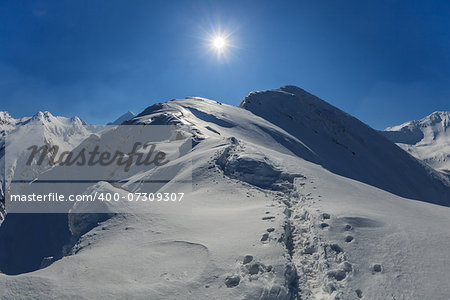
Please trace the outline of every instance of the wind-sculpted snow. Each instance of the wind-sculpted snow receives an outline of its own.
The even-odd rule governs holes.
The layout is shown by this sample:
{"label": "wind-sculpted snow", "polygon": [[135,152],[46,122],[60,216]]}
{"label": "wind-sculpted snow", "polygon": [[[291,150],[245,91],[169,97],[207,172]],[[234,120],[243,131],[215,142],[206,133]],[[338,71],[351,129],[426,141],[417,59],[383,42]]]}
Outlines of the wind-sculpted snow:
{"label": "wind-sculpted snow", "polygon": [[449,206],[450,202],[450,184],[447,179],[415,160],[392,143],[388,141],[377,132],[358,120],[299,88],[291,86],[287,86],[279,89],[250,93],[241,104],[242,107],[282,128],[300,140],[317,155],[318,160],[309,160],[318,163],[333,172],[386,190],[401,196]]}
{"label": "wind-sculpted snow", "polygon": [[[103,222],[114,216],[119,209],[110,206],[124,205],[124,202],[103,202],[97,201],[96,204],[79,202],[74,204],[68,215],[68,226],[73,236],[78,237],[95,227],[101,222]],[[91,194],[96,192],[105,193],[119,193],[122,195],[127,195],[128,191],[113,186],[106,182],[100,182],[90,187],[86,191],[87,194]],[[119,210],[126,212],[126,208]],[[93,205],[102,207],[92,207]]]}
{"label": "wind-sculpted snow", "polygon": [[269,158],[262,153],[256,152],[244,151],[244,147],[234,138],[229,138],[230,144],[217,159],[217,163],[227,176],[243,181],[261,188],[274,190],[287,191],[293,188],[293,181],[296,176],[282,171],[271,162]]}

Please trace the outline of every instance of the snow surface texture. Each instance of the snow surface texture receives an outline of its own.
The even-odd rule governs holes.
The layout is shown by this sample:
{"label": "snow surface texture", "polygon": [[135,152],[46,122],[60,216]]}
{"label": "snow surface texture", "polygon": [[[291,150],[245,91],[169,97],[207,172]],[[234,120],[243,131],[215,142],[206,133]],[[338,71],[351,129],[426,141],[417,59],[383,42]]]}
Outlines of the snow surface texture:
{"label": "snow surface texture", "polygon": [[[193,191],[180,203],[170,205],[154,203],[130,206],[127,213],[86,214],[83,206],[73,206],[73,214],[57,220],[41,219],[40,224],[53,224],[62,230],[56,231],[42,226],[37,232],[43,240],[49,241],[50,234],[60,234],[66,243],[49,247],[39,263],[40,268],[32,272],[22,272],[15,276],[0,274],[0,299],[37,298],[198,299],[448,299],[450,294],[450,277],[448,228],[450,224],[449,191],[450,187],[446,178],[416,160],[364,124],[298,88],[289,86],[276,90],[251,93],[238,108],[202,98],[189,98],[153,105],[125,124],[176,124],[190,127],[194,149],[178,157],[173,163],[182,165],[188,162],[193,167],[180,177],[193,175]],[[0,228],[0,249],[5,240],[29,250],[38,242],[25,233],[28,227],[8,216]],[[102,181],[88,188],[85,192],[110,191],[124,194],[141,188],[132,178],[120,187]],[[169,182],[159,191],[178,192],[187,187]],[[151,178],[151,171],[137,174],[142,179]],[[20,261],[11,250],[9,260]],[[35,256],[29,264],[38,264]]]}
{"label": "snow surface texture", "polygon": [[410,121],[398,126],[389,127],[381,133],[412,155],[417,158],[425,162],[433,168],[446,174],[450,175],[450,111],[437,111],[419,121]]}

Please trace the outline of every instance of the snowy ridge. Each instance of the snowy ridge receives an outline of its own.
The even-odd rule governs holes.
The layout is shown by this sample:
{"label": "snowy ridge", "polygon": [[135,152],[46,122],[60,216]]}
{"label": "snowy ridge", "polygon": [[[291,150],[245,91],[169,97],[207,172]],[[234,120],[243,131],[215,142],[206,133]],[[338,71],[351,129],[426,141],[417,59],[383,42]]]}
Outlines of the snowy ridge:
{"label": "snowy ridge", "polygon": [[291,86],[286,86],[279,89],[252,93],[245,98],[240,106],[282,128],[303,142],[317,156],[312,159],[307,157],[303,158],[320,164],[332,172],[369,184],[408,198],[419,199],[446,205],[450,205],[449,181],[413,159],[384,138],[379,133],[355,118],[343,112],[320,99],[297,87]]}
{"label": "snowy ridge", "polygon": [[432,167],[439,171],[450,174],[450,111],[437,111],[420,120],[410,121],[400,125],[387,128],[381,133],[413,156],[425,162]]}

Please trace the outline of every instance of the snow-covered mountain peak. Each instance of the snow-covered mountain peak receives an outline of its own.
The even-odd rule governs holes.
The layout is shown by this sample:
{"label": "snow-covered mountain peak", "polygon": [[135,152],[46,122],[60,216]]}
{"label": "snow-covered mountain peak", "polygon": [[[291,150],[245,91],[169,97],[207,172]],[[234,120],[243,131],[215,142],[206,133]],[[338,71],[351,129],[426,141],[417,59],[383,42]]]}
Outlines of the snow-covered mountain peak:
{"label": "snow-covered mountain peak", "polygon": [[59,116],[53,116],[50,112],[46,111],[41,111],[30,117],[25,117],[21,119],[16,120],[16,125],[26,125],[24,124],[35,126],[39,126],[43,125],[47,127],[56,129],[62,127],[67,127],[80,128],[85,125],[88,125],[84,121],[79,118],[75,116],[70,118]]}
{"label": "snow-covered mountain peak", "polygon": [[436,111],[431,114],[423,119],[423,120],[427,120],[431,122],[431,124],[433,124],[437,122],[439,123],[442,122],[442,125],[446,127],[450,126],[449,125],[450,113],[450,111]]}
{"label": "snow-covered mountain peak", "polygon": [[5,130],[7,126],[10,126],[16,123],[16,120],[6,111],[0,111],[0,131],[3,130]]}
{"label": "snow-covered mountain peak", "polygon": [[48,111],[40,111],[36,113],[32,118],[35,119],[49,119],[53,117],[53,115]]}
{"label": "snow-covered mountain peak", "polygon": [[316,105],[327,104],[326,102],[314,95],[299,87],[292,85],[287,85],[279,88],[279,91],[286,92],[284,93],[289,93],[303,100],[304,101],[308,101],[312,103],[315,103]]}
{"label": "snow-covered mountain peak", "polygon": [[129,125],[144,124],[163,125],[178,124],[183,123],[179,118],[182,114],[179,107],[175,105],[173,105],[172,101],[165,103],[157,103],[152,105],[148,107],[142,112],[133,118],[129,120],[124,122],[124,124]]}
{"label": "snow-covered mountain peak", "polygon": [[424,161],[434,168],[445,173],[450,173],[450,111],[437,111],[422,119],[406,122],[400,125],[389,127],[384,130],[382,134],[415,157]]}
{"label": "snow-covered mountain peak", "polygon": [[37,124],[42,123],[47,123],[55,121],[57,117],[53,116],[50,112],[46,111],[39,111],[28,120],[30,121],[28,122]]}
{"label": "snow-covered mountain peak", "polygon": [[87,125],[87,123],[78,117],[76,116],[74,116],[70,118],[70,122],[80,125]]}
{"label": "snow-covered mountain peak", "polygon": [[[377,132],[357,119],[298,87],[292,86],[285,86],[279,89],[250,93],[239,106],[280,127],[301,141],[319,158],[313,161],[338,174],[370,184],[400,195],[416,199],[427,198],[429,194],[418,196],[413,190],[422,193],[411,183],[417,180],[417,174],[423,174],[423,179],[432,185],[434,180],[426,173],[433,172],[425,168],[391,143],[387,141]],[[448,189],[448,183],[435,188],[442,191]],[[442,203],[442,197],[436,194],[438,203]],[[417,171],[411,173],[411,168]],[[407,181],[410,187],[406,188]],[[443,202],[448,204],[448,199]],[[431,189],[429,193],[435,193]]]}
{"label": "snow-covered mountain peak", "polygon": [[[25,118],[20,119],[16,119],[10,115],[7,111],[0,111],[0,137],[4,136],[6,133],[7,132],[13,129],[15,125],[24,119]],[[1,144],[1,140],[0,142]]]}
{"label": "snow-covered mountain peak", "polygon": [[[278,89],[252,92],[244,99],[239,108],[208,99],[193,97],[172,100],[165,103],[160,103],[150,106],[137,116],[123,124],[188,125],[194,136],[194,144],[206,139],[225,138],[233,137],[260,145],[271,147],[277,146],[280,151],[285,151],[311,162],[320,164],[332,172],[363,182],[406,197],[426,200],[447,205],[449,200],[442,198],[443,191],[448,190],[448,184],[434,178],[439,176],[384,138],[376,131],[355,118],[300,88],[293,86],[285,86]],[[417,186],[418,180],[430,189]]]}
{"label": "snow-covered mountain peak", "polygon": [[127,112],[122,115],[114,121],[109,123],[106,124],[108,125],[119,125],[126,121],[127,121],[135,117],[136,116],[132,111],[128,110]]}
{"label": "snow-covered mountain peak", "polygon": [[406,122],[400,125],[394,126],[389,127],[384,130],[387,131],[397,131],[401,130],[408,131],[412,131],[415,129],[429,127],[431,126],[436,127],[445,131],[450,125],[450,111],[436,111],[431,114],[419,120],[415,120]]}
{"label": "snow-covered mountain peak", "polygon": [[329,104],[325,101],[299,87],[292,85],[287,85],[276,89],[252,92],[241,102],[240,107],[245,108],[251,107],[253,102],[264,107],[268,110],[272,110],[273,106],[277,107],[277,110],[286,113],[290,111],[297,111],[303,109],[303,106],[313,107],[317,110],[326,110],[332,113],[344,114],[347,115],[346,113]]}
{"label": "snow-covered mountain peak", "polygon": [[10,114],[6,111],[0,111],[0,121],[6,120],[13,119]]}
{"label": "snow-covered mountain peak", "polygon": [[441,132],[445,132],[450,126],[450,111],[436,111],[421,120],[417,121],[417,126],[424,127],[432,127],[434,132],[437,134]]}

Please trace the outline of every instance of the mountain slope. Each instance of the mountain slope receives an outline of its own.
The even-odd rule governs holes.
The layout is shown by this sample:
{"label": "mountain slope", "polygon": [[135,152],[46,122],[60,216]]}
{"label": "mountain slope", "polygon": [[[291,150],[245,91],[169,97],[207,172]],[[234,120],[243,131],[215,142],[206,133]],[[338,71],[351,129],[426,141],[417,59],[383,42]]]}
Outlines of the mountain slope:
{"label": "mountain slope", "polygon": [[[262,92],[261,109],[258,115],[273,113],[276,117],[271,122],[245,109],[202,98],[180,99],[150,106],[126,124],[124,131],[118,130],[117,140],[124,140],[120,133],[128,130],[137,136],[142,125],[174,124],[188,127],[192,137],[192,150],[184,153],[160,169],[133,169],[119,185],[100,181],[86,189],[85,194],[111,192],[126,196],[131,192],[149,192],[143,182],[154,179],[175,165],[183,167],[174,180],[160,187],[159,192],[187,192],[184,201],[175,203],[145,202],[132,204],[124,203],[128,213],[89,214],[76,204],[68,218],[72,244],[64,246],[66,256],[45,260],[41,269],[13,276],[0,274],[0,299],[12,299],[32,297],[57,299],[64,298],[207,299],[446,299],[450,296],[448,259],[450,208],[429,203],[436,200],[422,195],[419,201],[400,197],[374,186],[336,174],[339,170],[326,170],[343,166],[337,160],[341,159],[357,169],[356,175],[360,176],[361,167],[346,158],[363,154],[369,161],[365,163],[372,175],[391,176],[398,174],[390,168],[390,160],[383,162],[378,156],[392,157],[400,153],[400,159],[412,170],[418,170],[417,178],[398,178],[396,183],[409,189],[412,180],[420,189],[423,177],[432,182],[429,186],[422,186],[425,192],[445,184],[440,178],[427,177],[427,168],[414,167],[417,162],[384,138],[381,145],[350,143],[352,139],[381,139],[370,128],[362,129],[360,122],[318,100],[302,102],[291,92],[277,90]],[[25,234],[21,236],[9,235],[9,243],[19,241],[25,250],[36,241]],[[4,243],[5,230],[27,232],[14,226],[1,227],[0,244]],[[98,139],[111,139],[111,131],[97,133]],[[303,110],[302,128],[292,119]],[[289,104],[289,111],[279,109],[280,103]],[[437,189],[430,196],[436,196],[447,191]],[[11,260],[20,260],[15,252],[10,252]],[[351,172],[345,165],[340,173]],[[376,182],[382,186],[386,181]]]}
{"label": "mountain slope", "polygon": [[247,96],[241,104],[242,107],[282,128],[303,142],[317,157],[311,161],[322,165],[333,172],[383,189],[404,197],[423,200],[439,204],[450,205],[449,181],[436,172],[418,162],[374,130],[360,121],[301,89],[293,86],[286,86],[279,89],[252,93]]}
{"label": "mountain slope", "polygon": [[420,120],[414,121],[410,121],[400,125],[386,128],[381,133],[413,156],[425,162],[432,167],[439,171],[446,173],[450,175],[450,112],[446,111],[437,111]]}

